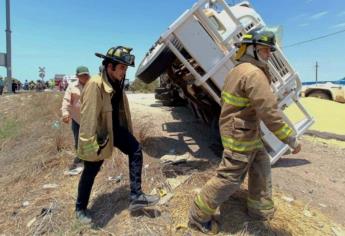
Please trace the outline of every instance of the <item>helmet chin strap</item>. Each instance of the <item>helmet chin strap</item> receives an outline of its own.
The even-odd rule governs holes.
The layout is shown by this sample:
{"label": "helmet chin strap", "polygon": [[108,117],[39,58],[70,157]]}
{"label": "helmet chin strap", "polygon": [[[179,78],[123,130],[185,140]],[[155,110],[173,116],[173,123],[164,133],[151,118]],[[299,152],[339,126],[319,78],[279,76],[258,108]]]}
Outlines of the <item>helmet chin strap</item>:
{"label": "helmet chin strap", "polygon": [[255,59],[259,61],[260,61],[259,57],[258,57],[256,44],[254,44],[253,47],[253,54]]}
{"label": "helmet chin strap", "polygon": [[253,54],[255,59],[259,61],[260,61],[260,60],[257,53],[256,40],[253,40]]}

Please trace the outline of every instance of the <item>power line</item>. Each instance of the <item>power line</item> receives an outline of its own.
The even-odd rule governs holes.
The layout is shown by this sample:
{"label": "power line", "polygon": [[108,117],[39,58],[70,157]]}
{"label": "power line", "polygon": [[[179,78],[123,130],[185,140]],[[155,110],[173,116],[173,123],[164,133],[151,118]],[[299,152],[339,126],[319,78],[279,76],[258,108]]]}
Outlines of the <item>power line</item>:
{"label": "power line", "polygon": [[318,37],[303,41],[291,44],[283,47],[284,49],[287,48],[296,46],[307,43],[317,40],[328,37],[341,33],[345,32],[345,29],[338,31],[328,34],[324,35]]}

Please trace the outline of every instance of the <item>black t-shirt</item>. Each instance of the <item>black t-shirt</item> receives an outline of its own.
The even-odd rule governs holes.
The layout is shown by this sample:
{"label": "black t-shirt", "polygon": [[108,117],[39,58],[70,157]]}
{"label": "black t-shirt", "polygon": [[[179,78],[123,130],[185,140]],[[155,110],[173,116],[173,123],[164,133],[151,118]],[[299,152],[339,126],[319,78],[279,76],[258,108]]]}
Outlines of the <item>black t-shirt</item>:
{"label": "black t-shirt", "polygon": [[111,100],[113,110],[112,115],[113,130],[114,140],[115,142],[116,134],[116,128],[117,130],[120,125],[119,110],[119,105],[122,98],[123,88],[123,81],[117,81],[119,80],[112,81],[114,80],[109,79],[109,81],[114,91],[114,93]]}

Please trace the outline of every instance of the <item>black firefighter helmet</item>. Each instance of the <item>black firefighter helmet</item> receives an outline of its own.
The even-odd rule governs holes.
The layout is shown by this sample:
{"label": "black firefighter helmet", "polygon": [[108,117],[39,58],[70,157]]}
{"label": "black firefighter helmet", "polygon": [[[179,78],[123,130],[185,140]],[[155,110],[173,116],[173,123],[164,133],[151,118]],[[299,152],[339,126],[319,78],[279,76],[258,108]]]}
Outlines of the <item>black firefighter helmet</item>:
{"label": "black firefighter helmet", "polygon": [[275,35],[272,31],[268,31],[263,29],[255,29],[251,31],[244,35],[242,41],[235,46],[241,46],[242,44],[251,45],[262,45],[270,47],[270,49],[273,53],[276,49],[276,42]]}
{"label": "black firefighter helmet", "polygon": [[125,65],[134,67],[135,65],[135,56],[131,54],[130,53],[132,49],[133,48],[130,48],[122,46],[116,46],[118,47],[113,47],[108,50],[106,54],[107,55],[104,55],[100,53],[95,53],[96,56],[104,59],[107,60],[117,63],[125,64]]}

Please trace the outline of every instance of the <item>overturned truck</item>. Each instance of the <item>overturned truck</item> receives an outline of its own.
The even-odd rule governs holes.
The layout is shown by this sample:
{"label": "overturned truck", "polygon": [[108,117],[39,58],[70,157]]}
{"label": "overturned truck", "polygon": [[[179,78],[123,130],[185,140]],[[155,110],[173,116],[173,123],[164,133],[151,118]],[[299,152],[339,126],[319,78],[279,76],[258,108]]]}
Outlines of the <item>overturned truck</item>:
{"label": "overturned truck", "polygon": [[[170,26],[167,31],[163,33],[157,42],[151,47],[139,66],[135,76],[148,84],[157,79],[160,79],[160,87],[156,89],[156,98],[162,101],[163,105],[173,105],[188,104],[196,115],[210,125],[210,129],[217,127],[220,112],[221,92],[226,75],[237,63],[234,57],[237,49],[234,45],[242,39],[243,35],[253,29],[265,27],[265,23],[260,16],[247,1],[231,6],[221,0],[210,1],[200,0],[187,10],[174,22]],[[269,67],[272,78],[271,86],[278,99],[281,111],[295,103],[303,115],[303,119],[294,122],[282,112],[285,120],[293,129],[297,136],[301,135],[313,124],[313,119],[299,101],[299,97],[301,89],[301,83],[298,75],[289,64],[278,45],[269,62]],[[273,165],[285,152],[289,151],[289,147],[276,138],[261,121],[262,139],[269,154]]]}

